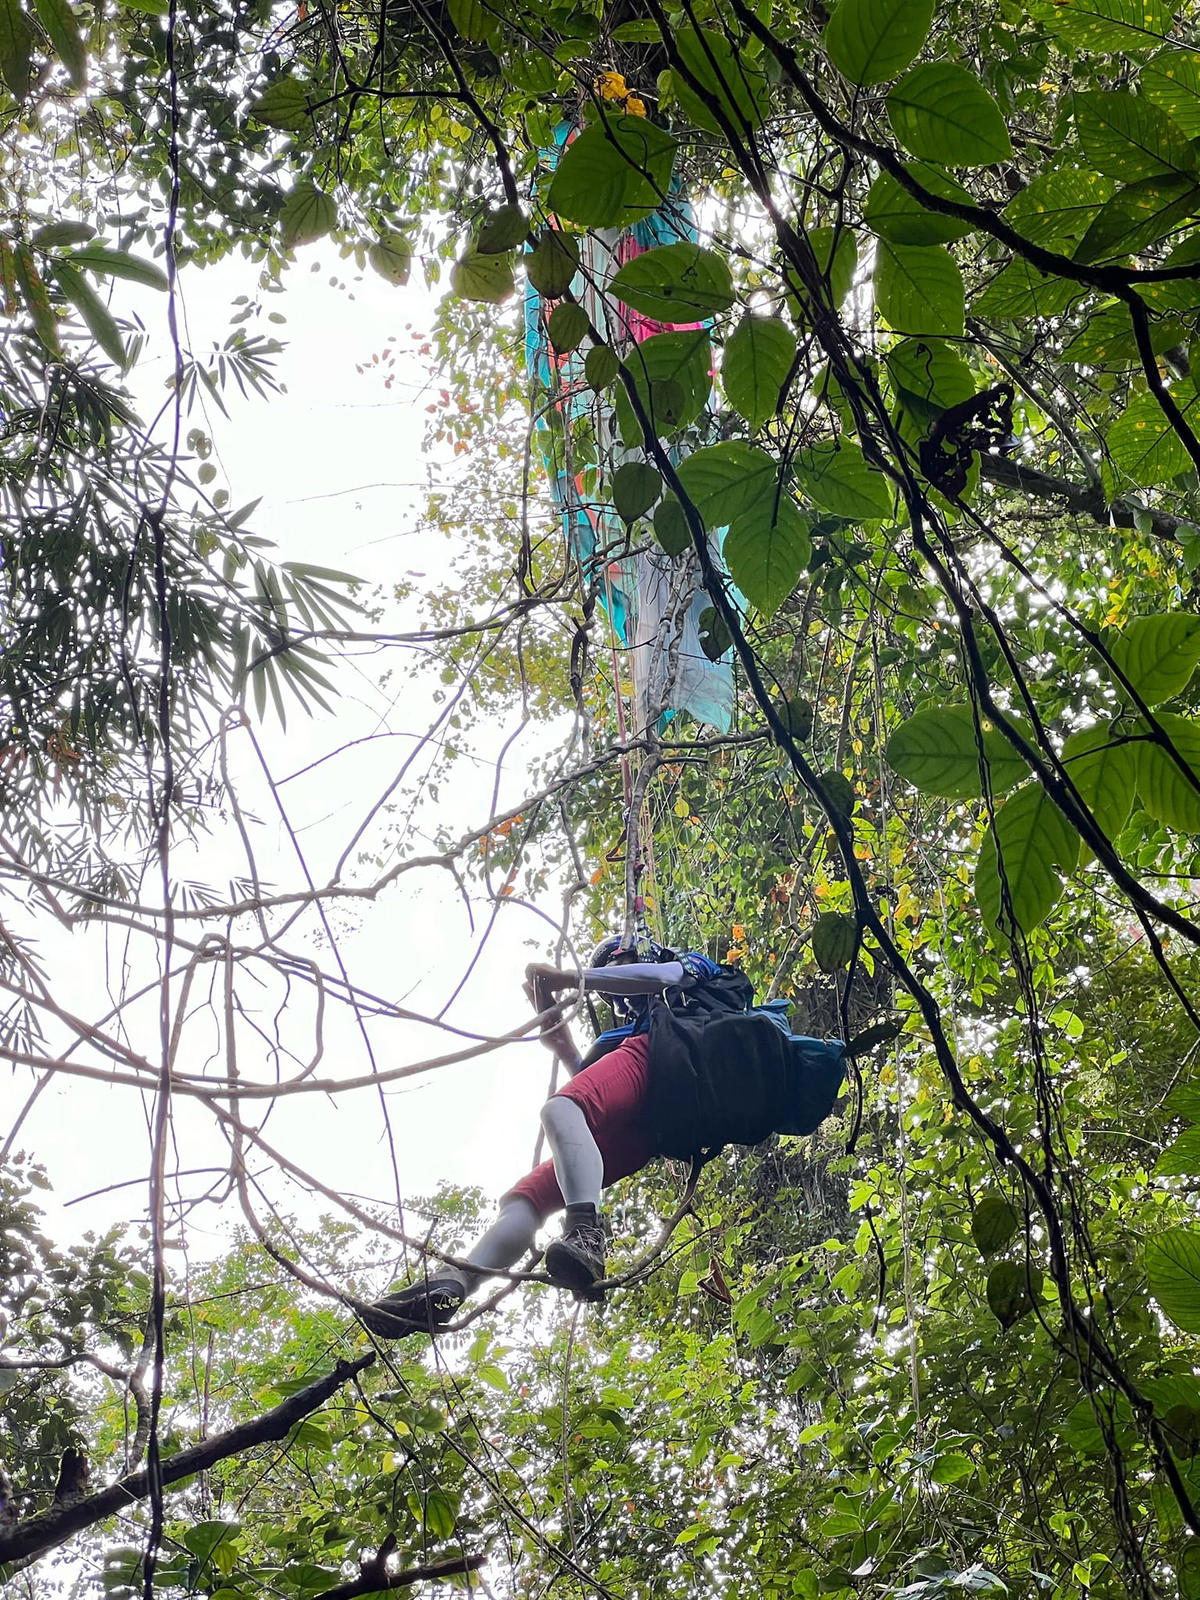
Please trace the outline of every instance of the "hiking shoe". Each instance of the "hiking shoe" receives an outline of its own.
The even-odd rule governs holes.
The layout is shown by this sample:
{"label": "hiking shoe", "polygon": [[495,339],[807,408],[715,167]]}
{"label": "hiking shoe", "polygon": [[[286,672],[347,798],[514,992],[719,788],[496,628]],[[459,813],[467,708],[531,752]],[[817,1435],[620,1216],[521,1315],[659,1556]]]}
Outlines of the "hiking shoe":
{"label": "hiking shoe", "polygon": [[390,1293],[358,1313],[359,1320],[375,1336],[386,1339],[396,1339],[419,1333],[434,1334],[451,1320],[465,1301],[465,1287],[453,1277],[442,1277],[422,1281],[396,1293]]}
{"label": "hiking shoe", "polygon": [[551,1283],[557,1287],[574,1291],[579,1298],[603,1300],[603,1291],[595,1292],[595,1285],[605,1277],[605,1241],[602,1226],[587,1222],[578,1222],[567,1225],[561,1238],[552,1242],[545,1251],[545,1266]]}

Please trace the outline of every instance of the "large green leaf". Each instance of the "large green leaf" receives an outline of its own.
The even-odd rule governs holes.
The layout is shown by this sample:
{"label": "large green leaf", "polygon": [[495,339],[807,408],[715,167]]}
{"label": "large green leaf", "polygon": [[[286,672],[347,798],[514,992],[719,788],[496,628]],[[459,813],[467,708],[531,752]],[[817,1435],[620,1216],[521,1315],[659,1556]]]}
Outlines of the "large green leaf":
{"label": "large green leaf", "polygon": [[1110,652],[1115,662],[1143,701],[1153,706],[1173,697],[1187,685],[1200,659],[1200,616],[1182,611],[1140,617],[1133,620],[1110,645]]}
{"label": "large green leaf", "polygon": [[31,53],[33,38],[32,30],[18,0],[0,0],[0,79],[17,101],[23,100],[29,89],[31,81]]}
{"label": "large green leaf", "polygon": [[1155,1165],[1154,1170],[1156,1176],[1200,1176],[1200,1128],[1192,1127],[1185,1130],[1163,1151]]}
{"label": "large green leaf", "polygon": [[1006,207],[1003,218],[1030,241],[1050,247],[1062,248],[1075,245],[1082,239],[1103,206],[1112,197],[1115,186],[1112,180],[1098,173],[1073,168],[1043,172],[1034,178]]}
{"label": "large green leaf", "polygon": [[754,429],[776,414],[782,388],[791,370],[797,347],[796,335],[782,319],[746,313],[724,346],[721,375],[726,398]]}
{"label": "large green leaf", "polygon": [[1159,711],[1155,719],[1197,782],[1190,781],[1171,754],[1146,737],[1135,745],[1138,794],[1145,810],[1169,827],[1187,833],[1200,833],[1200,723],[1178,715]]}
{"label": "large green leaf", "polygon": [[1120,55],[1156,49],[1172,29],[1172,10],[1165,0],[1027,0],[1028,13],[1066,43],[1097,53]]}
{"label": "large green leaf", "polygon": [[839,306],[851,290],[857,265],[857,250],[854,233],[849,229],[825,225],[808,230],[807,237],[821,272],[829,281],[831,296],[834,306]]}
{"label": "large green leaf", "polygon": [[509,203],[488,211],[480,222],[475,239],[475,248],[482,253],[499,253],[518,247],[526,238],[530,229],[529,219],[523,207],[518,204]]}
{"label": "large green leaf", "polygon": [[1126,182],[1179,174],[1195,175],[1200,164],[1185,135],[1166,112],[1149,100],[1129,93],[1098,91],[1075,95],[1074,114],[1081,145],[1090,163],[1100,172]]}
{"label": "large green leaf", "polygon": [[857,520],[886,520],[894,515],[894,490],[888,479],[866,461],[860,448],[844,437],[798,450],[793,459],[793,468],[797,481],[817,505],[839,516]]}
{"label": "large green leaf", "polygon": [[167,274],[154,263],[126,252],[97,245],[88,245],[71,253],[67,259],[71,266],[102,276],[116,277],[160,290],[168,288]]}
{"label": "large green leaf", "polygon": [[813,926],[812,947],[814,957],[820,970],[828,974],[850,966],[859,942],[859,928],[855,918],[836,912],[825,912],[818,916]]}
{"label": "large green leaf", "polygon": [[337,222],[337,209],[333,197],[321,190],[310,180],[305,179],[298,183],[286,199],[280,213],[284,245],[290,248],[312,242],[332,231]]}
{"label": "large green leaf", "polygon": [[563,301],[554,307],[547,322],[547,332],[552,349],[560,355],[576,350],[586,336],[590,325],[588,313],[580,304],[570,301]]}
{"label": "large green leaf", "polygon": [[923,247],[895,245],[882,241],[878,247],[874,279],[876,306],[890,327],[903,334],[962,336],[964,329],[964,292],[962,276],[956,262],[943,246]]}
{"label": "large green leaf", "polygon": [[[630,351],[625,360],[640,402],[656,435],[670,433],[695,421],[703,411],[711,391],[712,349],[708,334],[703,329],[667,332],[650,337]],[[616,389],[616,410],[621,436],[628,445],[642,445],[642,430],[623,385]]]}
{"label": "large green leaf", "polygon": [[511,253],[501,254],[486,254],[470,249],[453,266],[450,276],[450,284],[453,292],[465,299],[486,304],[500,304],[516,292],[513,257]]}
{"label": "large green leaf", "polygon": [[1094,815],[1101,830],[1110,838],[1120,832],[1130,815],[1137,784],[1137,745],[1107,727],[1097,726],[1079,730],[1068,738],[1063,747],[1061,758],[1067,773],[1082,799]]}
{"label": "large green leaf", "polygon": [[[1139,485],[1145,487],[1168,483],[1176,476],[1189,470],[1191,460],[1186,447],[1163,412],[1154,395],[1144,390],[1137,394],[1108,430],[1106,438],[1109,457],[1113,465]],[[1195,386],[1188,381],[1174,384],[1171,393],[1194,428],[1200,419]]]}
{"label": "large green leaf", "polygon": [[735,49],[725,35],[714,30],[683,27],[675,31],[674,40],[681,66],[672,70],[672,86],[680,105],[693,124],[719,136],[724,131],[714,106],[740,136],[760,128],[770,108],[770,88],[759,63],[743,49]]}
{"label": "large green leaf", "polygon": [[1058,316],[1085,292],[1070,279],[1045,275],[1020,258],[1006,264],[972,305],[972,314],[990,320],[1022,321],[1030,318]]}
{"label": "large green leaf", "polygon": [[892,88],[887,97],[887,112],[896,138],[904,148],[919,158],[952,166],[984,165],[1010,158],[1011,144],[1005,120],[996,102],[973,73],[956,62],[924,63],[911,71]]}
{"label": "large green leaf", "polygon": [[913,62],[928,34],[933,16],[933,0],[840,0],[822,36],[825,49],[833,65],[855,84],[870,85],[891,79]]}
{"label": "large green leaf", "polygon": [[1015,793],[999,807],[982,843],[975,878],[975,895],[986,924],[1006,935],[1018,929],[1027,933],[1043,921],[1061,894],[1061,876],[1075,868],[1079,851],[1079,837],[1039,784],[1033,782]]}
{"label": "large green leaf", "polygon": [[710,530],[728,525],[763,506],[773,506],[777,492],[779,470],[777,462],[763,450],[739,440],[731,440],[697,450],[681,462],[677,470],[681,485]]}
{"label": "large green leaf", "polygon": [[647,512],[662,497],[663,485],[659,472],[647,462],[624,462],[615,470],[612,482],[612,500],[617,513],[625,523],[632,523]]}
{"label": "large green leaf", "polygon": [[952,799],[978,798],[985,793],[983,774],[985,769],[992,793],[998,797],[1026,777],[1029,768],[1005,738],[985,720],[977,733],[973,709],[967,704],[924,709],[916,714],[891,733],[884,756],[893,769],[922,792]]}
{"label": "large green leaf", "polygon": [[545,232],[532,250],[522,257],[531,286],[544,298],[559,298],[568,291],[579,268],[580,248],[577,239],[561,230],[551,229]]}
{"label": "large green leaf", "polygon": [[1189,139],[1200,137],[1200,50],[1171,48],[1159,52],[1143,65],[1138,82],[1143,94],[1168,114]]}
{"label": "large green leaf", "polygon": [[1145,1261],[1150,1290],[1162,1311],[1180,1328],[1191,1333],[1200,1333],[1200,1228],[1177,1226],[1153,1232],[1145,1244]]}
{"label": "large green leaf", "polygon": [[972,1214],[970,1226],[973,1240],[983,1257],[994,1254],[1005,1247],[1017,1233],[1020,1219],[1010,1201],[1001,1194],[984,1195],[978,1202]]}
{"label": "large green leaf", "polygon": [[[864,221],[879,237],[897,245],[931,246],[955,241],[974,230],[971,223],[929,210],[888,172],[881,172],[870,187],[864,207]],[[964,187],[943,171],[926,163],[913,162],[906,165],[908,172],[931,194],[965,204],[972,204],[972,197]]]}
{"label": "large green leaf", "polygon": [[272,82],[251,105],[249,116],[256,122],[284,131],[297,132],[309,126],[310,87],[292,76],[286,75]]}
{"label": "large green leaf", "polygon": [[368,260],[373,269],[387,281],[397,286],[403,286],[408,283],[411,273],[413,249],[411,239],[406,234],[386,229],[368,249]]}
{"label": "large green leaf", "polygon": [[110,359],[123,369],[127,361],[127,349],[119,328],[112,315],[83,275],[62,260],[53,264],[53,273],[64,295],[75,307],[92,336]]}
{"label": "large green leaf", "polygon": [[1012,1262],[999,1262],[989,1271],[986,1283],[986,1294],[989,1307],[1001,1325],[1006,1330],[1031,1311],[1041,1295],[1042,1277],[1040,1270],[1028,1264]]}
{"label": "large green leaf", "polygon": [[905,339],[888,351],[885,360],[888,372],[901,403],[925,421],[943,411],[972,397],[978,386],[968,366],[952,345],[938,339]]}
{"label": "large green leaf", "polygon": [[665,323],[686,323],[698,321],[731,307],[735,298],[729,267],[725,259],[716,252],[687,241],[652,248],[622,265],[610,281],[610,292],[621,301],[648,316]]}
{"label": "large green leaf", "polygon": [[35,0],[36,14],[52,44],[67,70],[70,80],[76,89],[82,90],[86,87],[87,73],[87,57],[78,19],[67,0]]}
{"label": "large green leaf", "polygon": [[650,214],[665,199],[674,161],[677,140],[644,117],[621,115],[586,128],[564,151],[546,195],[547,208],[564,219],[589,228],[626,227]]}
{"label": "large green leaf", "polygon": [[764,500],[732,523],[723,545],[723,556],[731,576],[739,588],[766,617],[772,616],[795,587],[810,558],[811,548],[808,520],[787,493],[774,500]]}
{"label": "large green leaf", "polygon": [[1077,249],[1077,259],[1086,263],[1102,261],[1138,252],[1165,235],[1180,223],[1200,213],[1200,185],[1185,174],[1144,179],[1123,187],[1101,209]]}

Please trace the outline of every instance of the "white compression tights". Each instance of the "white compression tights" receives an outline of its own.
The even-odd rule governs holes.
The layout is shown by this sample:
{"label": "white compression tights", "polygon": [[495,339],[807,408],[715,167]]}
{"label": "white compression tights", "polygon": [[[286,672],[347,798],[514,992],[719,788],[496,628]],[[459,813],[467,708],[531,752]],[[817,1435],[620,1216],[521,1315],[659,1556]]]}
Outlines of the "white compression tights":
{"label": "white compression tights", "polygon": [[[541,1118],[554,1163],[558,1183],[567,1205],[590,1204],[598,1206],[603,1182],[603,1160],[581,1108],[569,1098],[553,1097],[542,1107]],[[453,1275],[462,1277],[470,1289],[491,1272],[508,1268],[531,1248],[541,1219],[533,1205],[522,1196],[511,1196],[503,1202],[496,1220],[471,1249],[467,1258],[479,1271]]]}

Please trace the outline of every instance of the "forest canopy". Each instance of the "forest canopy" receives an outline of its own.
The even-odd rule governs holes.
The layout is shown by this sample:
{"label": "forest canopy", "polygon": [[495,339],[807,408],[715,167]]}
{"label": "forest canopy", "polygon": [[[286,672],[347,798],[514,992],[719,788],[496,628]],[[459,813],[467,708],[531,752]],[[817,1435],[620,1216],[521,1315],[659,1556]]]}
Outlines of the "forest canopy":
{"label": "forest canopy", "polygon": [[[0,1178],[0,1571],[17,1593],[315,1600],[475,1586],[494,1596],[1106,1597],[1200,1597],[1200,982],[1200,396],[1200,68],[1196,9],[1155,0],[683,0],[403,0],[210,7],[195,0],[0,0],[0,489],[3,493],[0,1051],[28,1103],[5,1140]],[[856,1043],[851,1093],[819,1135],[731,1151],[690,1189],[659,1167],[613,1192],[623,1238],[603,1309],[572,1308],[528,1263],[437,1340],[376,1345],[352,1317],[398,1265],[455,1256],[481,1216],[480,1194],[449,1189],[403,1209],[344,1195],[267,1126],[274,1107],[460,1070],[534,1032],[534,1017],[472,1031],[363,984],[340,957],[341,916],[371,916],[432,874],[452,880],[482,946],[536,917],[547,952],[566,965],[640,904],[657,939],[739,966],[807,1032]],[[420,278],[439,293],[429,447],[447,467],[427,506],[424,537],[455,536],[456,578],[423,596],[420,627],[401,634],[346,572],[276,553],[217,481],[212,437],[234,392],[269,403],[279,345],[270,312],[313,243],[403,297]],[[357,648],[434,687],[426,769],[405,761],[347,827],[333,871],[263,882],[227,751],[278,718],[338,719],[339,665]],[[76,1076],[146,1106],[151,1160],[128,1171],[145,1224],[61,1244],[38,1209],[54,1151],[25,1146],[21,1125],[42,1088]],[[175,1267],[166,1252],[165,1170],[174,1133],[203,1128],[222,1164],[183,1209],[238,1219],[221,1254]],[[622,607],[650,568],[695,604],[695,698],[684,699],[679,650],[649,677]],[[189,349],[180,286],[235,252],[256,263],[259,283],[214,353]],[[94,1015],[39,952],[51,925],[118,950]],[[246,847],[234,882],[194,884],[178,863],[188,841],[226,826]],[[497,763],[461,832],[439,822],[438,790],[471,748]],[[152,315],[173,352],[165,408],[144,422],[130,393]],[[362,1034],[362,1060],[325,1057],[326,1007]],[[542,727],[535,757],[495,756],[495,728]],[[407,1055],[372,1042],[401,1020],[427,1042]]]}

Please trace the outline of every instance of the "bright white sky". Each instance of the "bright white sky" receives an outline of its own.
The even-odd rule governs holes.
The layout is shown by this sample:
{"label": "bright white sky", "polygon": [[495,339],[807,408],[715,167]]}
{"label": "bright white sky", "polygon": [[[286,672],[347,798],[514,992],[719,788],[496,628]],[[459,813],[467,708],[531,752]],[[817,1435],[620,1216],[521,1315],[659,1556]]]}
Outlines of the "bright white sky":
{"label": "bright white sky", "polygon": [[[275,540],[281,556],[348,570],[383,585],[414,570],[435,582],[444,575],[445,545],[430,549],[415,530],[427,472],[446,483],[454,469],[425,452],[425,372],[408,329],[428,327],[434,301],[417,282],[401,290],[372,275],[345,292],[309,268],[321,247],[306,249],[274,306],[286,312],[288,349],[278,365],[287,394],[243,403],[230,391],[228,423],[211,407],[206,423],[216,442],[215,460],[235,506],[263,496],[250,528]],[[533,1041],[393,1086],[388,1095],[399,1171],[406,1196],[429,1193],[442,1177],[499,1195],[528,1165],[550,1066],[548,1054]],[[352,978],[367,989],[431,1012],[447,1002],[473,948],[463,908],[444,872],[402,879],[376,901],[333,914],[341,954]],[[40,1097],[17,1142],[48,1167],[58,1202],[146,1173],[148,1157],[147,1110],[136,1091],[63,1078]],[[430,721],[427,683],[409,679],[404,653],[365,653],[340,673],[337,717],[291,717],[285,734],[272,719],[259,731],[277,780],[355,739],[382,733],[421,734]],[[395,1193],[377,1093],[364,1089],[346,1097],[307,1096],[275,1107],[266,1130],[271,1141],[333,1188],[386,1201]],[[285,793],[315,881],[324,883],[371,797],[382,794],[412,740],[374,737],[286,787]],[[519,986],[525,961],[551,952],[549,928],[530,912],[506,905],[498,929],[452,1019],[462,1026],[500,1033],[528,1015]],[[302,888],[301,872],[245,738],[233,739],[232,764],[264,875],[283,888]],[[196,352],[225,337],[235,295],[253,292],[257,269],[241,260],[182,275],[188,338]],[[95,1017],[106,1008],[102,949],[93,935],[44,934],[44,954],[76,1010]],[[152,331],[152,347],[134,377],[145,414],[161,406],[166,372],[165,297],[138,291],[137,309]],[[59,1211],[52,1205],[53,1225],[67,1235],[145,1213],[145,1187],[141,1184]],[[370,1026],[379,1065],[385,1067],[455,1048],[448,1035],[378,1021]],[[487,819],[494,771],[485,761],[443,798],[438,817],[463,830]],[[179,1168],[228,1161],[207,1115],[184,1102],[175,1117]],[[229,827],[202,849],[193,868],[181,852],[175,873],[217,881],[246,869],[234,830]],[[322,1077],[369,1070],[362,1043],[345,1011],[331,1017]],[[236,1209],[207,1207],[189,1218],[189,1247],[200,1255],[216,1249]],[[516,801],[525,790],[523,768],[548,732],[532,728],[509,753],[503,799]],[[20,1070],[0,1086],[0,1128],[8,1127],[30,1088],[31,1076]],[[393,334],[398,354],[390,390],[378,369],[357,372]],[[287,942],[333,966],[310,918]],[[214,1042],[202,1018],[181,1066],[196,1071]],[[419,622],[415,600],[383,625],[409,629]],[[304,1216],[305,1198],[274,1183],[270,1192]],[[267,1069],[242,1040],[242,1070],[266,1076]],[[298,1006],[297,1050],[308,1050],[303,1007]],[[372,876],[377,868],[351,866],[350,875]],[[153,1053],[149,1031],[137,1044]]]}

